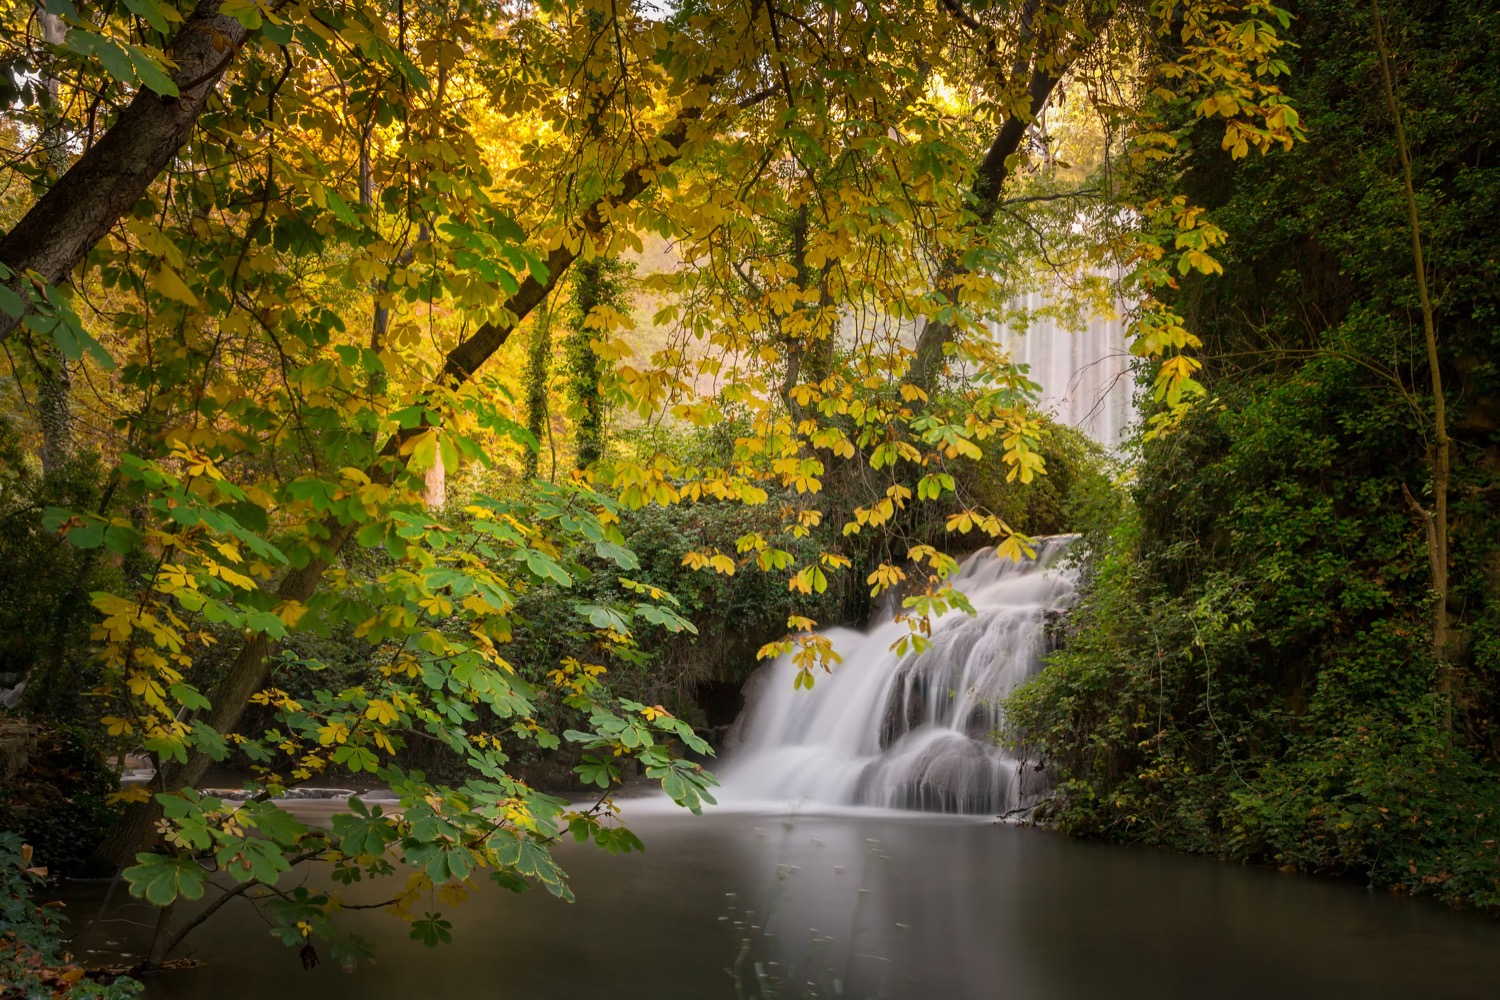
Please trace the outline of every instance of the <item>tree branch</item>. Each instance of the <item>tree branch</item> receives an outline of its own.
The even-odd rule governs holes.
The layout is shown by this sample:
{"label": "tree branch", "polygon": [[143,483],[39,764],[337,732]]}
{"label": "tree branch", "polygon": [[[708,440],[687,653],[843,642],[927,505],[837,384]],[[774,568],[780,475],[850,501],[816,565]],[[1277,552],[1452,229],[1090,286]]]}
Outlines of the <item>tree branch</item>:
{"label": "tree branch", "polygon": [[[36,272],[44,282],[55,285],[64,280],[94,246],[141,197],[186,142],[210,94],[250,33],[237,19],[219,14],[220,0],[203,0],[189,15],[168,46],[176,65],[169,74],[179,90],[178,98],[163,97],[143,86],[101,139],[92,145],[0,241],[0,261],[14,273],[9,286],[29,302],[27,272]],[[20,319],[0,312],[0,338],[10,335]]]}
{"label": "tree branch", "polygon": [[[566,243],[549,253],[544,281],[529,275],[504,306],[504,320],[486,323],[447,353],[438,384],[453,390],[470,381],[484,363],[506,343],[514,329],[544,300],[577,257]],[[670,126],[660,133],[655,144],[659,152],[629,168],[611,193],[598,198],[584,211],[572,229],[579,241],[600,236],[608,228],[613,212],[630,204],[653,184],[658,176],[681,157],[691,126],[703,117],[703,104],[684,105]],[[247,640],[212,692],[205,722],[219,733],[233,730],[251,696],[264,685],[270,642],[264,633],[255,633]],[[318,552],[305,566],[289,571],[274,592],[276,601],[306,603],[358,526],[330,517],[321,524],[322,543]],[[154,801],[130,806],[115,829],[96,854],[96,860],[119,869],[151,842],[160,808]],[[373,483],[392,483],[402,443],[424,430],[421,426],[398,432],[387,441],[369,474]],[[207,755],[194,751],[186,763],[174,768],[163,767],[160,776],[164,790],[191,786],[201,779],[211,762]],[[702,91],[719,79],[716,74],[700,77],[694,91]]]}

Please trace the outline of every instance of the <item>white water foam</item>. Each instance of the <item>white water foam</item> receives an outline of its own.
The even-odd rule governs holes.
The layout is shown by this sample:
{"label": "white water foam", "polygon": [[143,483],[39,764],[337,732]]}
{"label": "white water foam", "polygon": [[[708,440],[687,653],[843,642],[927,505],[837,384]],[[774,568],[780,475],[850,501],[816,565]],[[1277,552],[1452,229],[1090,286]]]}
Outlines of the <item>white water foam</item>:
{"label": "white water foam", "polygon": [[796,666],[785,656],[763,670],[743,719],[737,748],[720,772],[722,800],[731,807],[738,801],[774,801],[833,806],[868,806],[954,813],[1003,814],[1025,806],[1044,791],[1041,776],[1027,772],[999,746],[1000,699],[1038,671],[1052,644],[1049,626],[1075,598],[1076,571],[1061,558],[1075,535],[1040,539],[1035,559],[1014,563],[986,549],[967,558],[953,584],[968,596],[976,615],[954,611],[932,621],[931,649],[898,656],[891,648],[908,628],[888,617],[867,632],[841,628],[825,631],[844,660],[830,673],[818,672],[811,692],[793,688]]}

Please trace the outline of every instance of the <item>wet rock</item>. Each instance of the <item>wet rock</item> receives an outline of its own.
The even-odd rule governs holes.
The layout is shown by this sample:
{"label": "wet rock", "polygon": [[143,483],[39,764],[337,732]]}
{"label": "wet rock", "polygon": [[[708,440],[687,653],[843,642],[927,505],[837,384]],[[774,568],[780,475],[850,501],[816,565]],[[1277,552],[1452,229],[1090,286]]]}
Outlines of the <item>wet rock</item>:
{"label": "wet rock", "polygon": [[0,719],[0,781],[8,782],[24,771],[36,744],[37,728],[19,719]]}

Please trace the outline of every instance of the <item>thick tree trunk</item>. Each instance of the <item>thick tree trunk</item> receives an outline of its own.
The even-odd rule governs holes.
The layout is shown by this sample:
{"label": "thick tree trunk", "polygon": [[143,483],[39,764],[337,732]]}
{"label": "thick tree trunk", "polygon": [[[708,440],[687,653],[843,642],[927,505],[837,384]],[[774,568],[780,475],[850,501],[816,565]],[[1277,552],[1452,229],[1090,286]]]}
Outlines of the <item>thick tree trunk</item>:
{"label": "thick tree trunk", "polygon": [[[176,65],[170,75],[181,91],[178,98],[164,98],[143,87],[104,135],[71,167],[0,241],[0,261],[16,273],[10,287],[19,290],[26,284],[25,272],[34,271],[48,284],[61,283],[126,212],[139,200],[187,140],[205,103],[249,33],[238,20],[219,14],[220,0],[204,0],[186,19],[168,47]],[[9,335],[19,320],[0,312],[0,339]]]}

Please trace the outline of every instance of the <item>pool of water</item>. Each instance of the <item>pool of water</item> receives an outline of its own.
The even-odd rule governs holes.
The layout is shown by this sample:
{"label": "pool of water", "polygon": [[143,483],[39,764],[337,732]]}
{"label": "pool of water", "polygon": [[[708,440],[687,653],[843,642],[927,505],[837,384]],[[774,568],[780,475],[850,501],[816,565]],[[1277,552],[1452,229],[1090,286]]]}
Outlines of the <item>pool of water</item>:
{"label": "pool of water", "polygon": [[[437,905],[453,923],[454,943],[430,950],[408,939],[408,926],[378,911],[346,915],[378,947],[378,961],[347,974],[330,962],[304,972],[295,953],[275,942],[253,905],[236,900],[198,930],[187,946],[201,966],[152,979],[148,997],[199,1000],[227,998],[572,998],[856,997],[937,998],[1492,998],[1500,994],[1500,921],[1352,886],[1150,851],[1076,842],[1049,833],[971,819],[892,813],[785,814],[717,811],[701,817],[636,804],[629,820],[648,845],[643,854],[616,857],[571,842],[558,848],[579,900],[567,905],[537,890],[516,896],[486,883],[459,908]],[[109,953],[138,947],[152,913],[116,890],[102,919],[83,930],[74,948],[94,962],[118,961]],[[71,889],[68,909],[80,924],[98,909],[102,886]]]}

